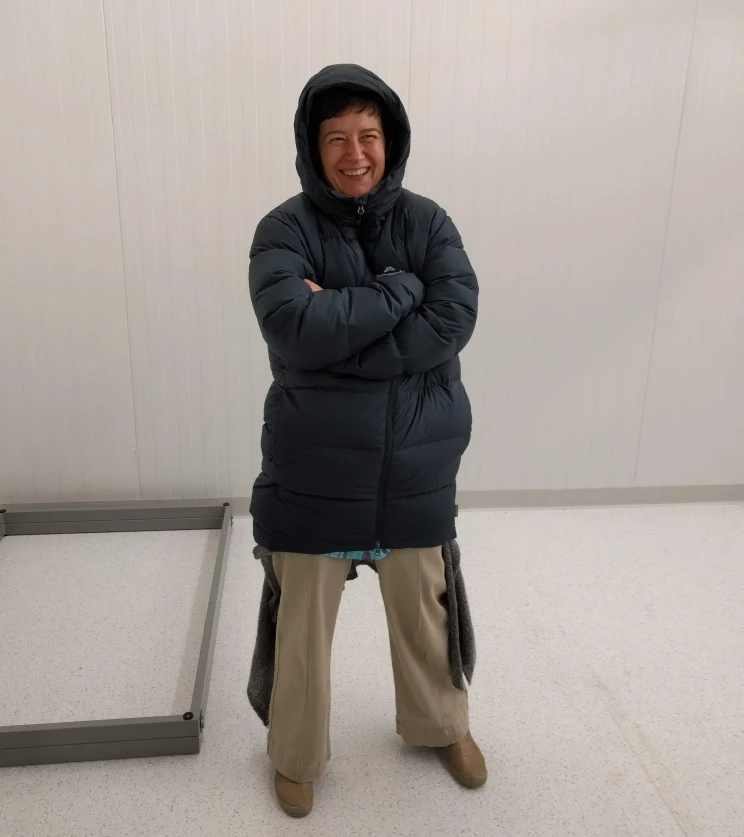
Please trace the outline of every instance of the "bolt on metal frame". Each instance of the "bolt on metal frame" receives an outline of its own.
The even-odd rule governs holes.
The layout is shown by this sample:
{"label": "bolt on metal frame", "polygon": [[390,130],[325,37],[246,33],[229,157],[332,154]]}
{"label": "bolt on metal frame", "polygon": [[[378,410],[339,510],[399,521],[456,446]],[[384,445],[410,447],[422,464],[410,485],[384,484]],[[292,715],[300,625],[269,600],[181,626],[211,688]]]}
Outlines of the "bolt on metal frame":
{"label": "bolt on metal frame", "polygon": [[47,504],[0,506],[0,543],[4,537],[23,535],[212,529],[221,529],[190,708],[181,715],[15,726],[0,726],[0,767],[167,755],[195,754],[200,751],[223,585],[233,519],[229,502],[218,500],[183,500],[152,503],[145,501]]}

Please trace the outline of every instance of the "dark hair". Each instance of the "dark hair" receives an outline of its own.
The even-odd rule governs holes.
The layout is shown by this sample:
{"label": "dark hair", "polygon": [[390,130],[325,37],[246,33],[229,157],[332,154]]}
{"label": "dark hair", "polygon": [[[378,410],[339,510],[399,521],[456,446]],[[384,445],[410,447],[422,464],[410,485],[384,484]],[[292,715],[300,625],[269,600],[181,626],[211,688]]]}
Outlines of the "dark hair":
{"label": "dark hair", "polygon": [[348,87],[333,87],[318,94],[314,99],[312,107],[311,129],[313,138],[317,137],[317,132],[322,121],[340,116],[349,111],[360,113],[370,112],[378,116],[383,121],[385,108],[381,100],[373,93]]}

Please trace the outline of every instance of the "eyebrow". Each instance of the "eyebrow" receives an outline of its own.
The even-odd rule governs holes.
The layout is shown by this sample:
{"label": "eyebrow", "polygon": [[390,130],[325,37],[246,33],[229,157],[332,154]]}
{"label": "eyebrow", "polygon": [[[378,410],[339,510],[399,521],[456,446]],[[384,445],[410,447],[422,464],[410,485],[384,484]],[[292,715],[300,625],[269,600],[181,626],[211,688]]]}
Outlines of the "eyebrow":
{"label": "eyebrow", "polygon": [[[346,132],[340,129],[327,130],[323,135],[323,139],[326,139],[332,135],[337,134],[342,136],[346,135]],[[360,133],[364,134],[374,132],[381,134],[381,129],[372,125],[371,127],[363,129]]]}

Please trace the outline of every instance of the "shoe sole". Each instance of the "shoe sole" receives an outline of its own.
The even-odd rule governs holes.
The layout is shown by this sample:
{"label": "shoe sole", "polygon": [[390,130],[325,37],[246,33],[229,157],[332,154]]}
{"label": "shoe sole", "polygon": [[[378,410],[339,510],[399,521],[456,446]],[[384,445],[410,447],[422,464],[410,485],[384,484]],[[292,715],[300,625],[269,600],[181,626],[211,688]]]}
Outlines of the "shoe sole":
{"label": "shoe sole", "polygon": [[455,780],[462,786],[469,789],[477,789],[482,787],[487,783],[488,775],[481,777],[466,776],[457,772],[449,767],[449,771]]}
{"label": "shoe sole", "polygon": [[296,807],[288,805],[279,799],[279,803],[284,812],[292,818],[303,818],[310,814],[312,810],[312,806],[308,807]]}
{"label": "shoe sole", "polygon": [[453,778],[462,786],[469,789],[477,789],[482,787],[486,784],[488,777],[488,772],[483,776],[470,776],[459,773],[450,763],[446,758],[440,755],[440,758],[446,768]]}

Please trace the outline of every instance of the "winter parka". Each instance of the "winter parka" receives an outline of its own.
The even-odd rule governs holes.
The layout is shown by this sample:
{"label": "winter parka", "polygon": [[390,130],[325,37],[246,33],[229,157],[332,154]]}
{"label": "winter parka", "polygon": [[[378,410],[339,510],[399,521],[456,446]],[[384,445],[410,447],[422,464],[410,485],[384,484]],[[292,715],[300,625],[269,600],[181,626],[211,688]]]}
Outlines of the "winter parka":
{"label": "winter parka", "polygon": [[[262,471],[255,484],[251,508],[256,542],[270,550],[308,553],[437,546],[455,539],[455,486],[460,460],[471,438],[471,408],[461,379],[459,355],[471,337],[476,321],[478,284],[457,230],[445,211],[432,201],[401,188],[410,148],[410,125],[399,96],[374,74],[356,65],[334,65],[312,77],[302,92],[295,120],[297,164],[303,191],[267,214],[258,225],[250,253],[249,283],[252,302],[268,350],[273,379],[265,404],[262,437]],[[376,94],[384,103],[387,151],[385,177],[373,191],[359,198],[344,196],[327,185],[317,167],[316,137],[308,134],[315,95],[336,85]],[[312,294],[304,277],[325,290]]]}

